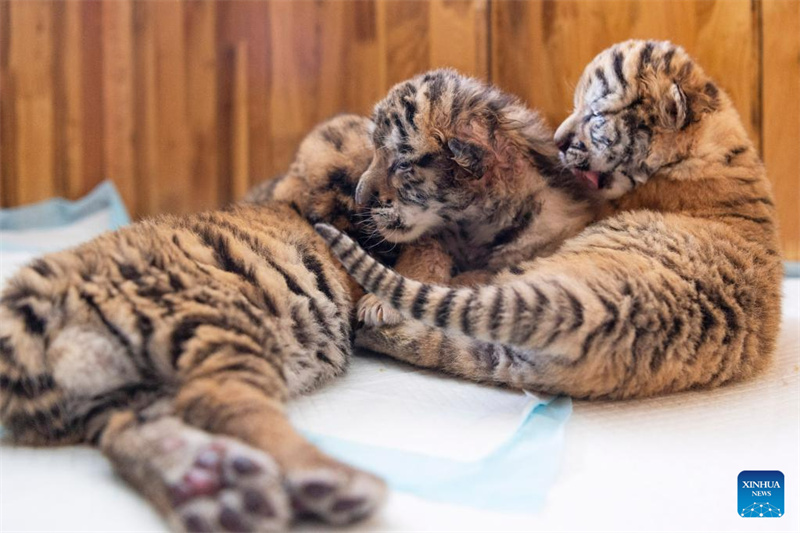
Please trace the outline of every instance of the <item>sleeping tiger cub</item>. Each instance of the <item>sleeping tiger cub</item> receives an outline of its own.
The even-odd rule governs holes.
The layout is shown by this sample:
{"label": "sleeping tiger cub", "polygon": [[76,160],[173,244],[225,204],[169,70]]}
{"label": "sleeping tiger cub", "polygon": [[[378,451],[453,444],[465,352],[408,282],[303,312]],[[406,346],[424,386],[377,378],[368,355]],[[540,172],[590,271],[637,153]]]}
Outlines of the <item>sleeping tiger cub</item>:
{"label": "sleeping tiger cub", "polygon": [[357,343],[423,367],[439,368],[464,377],[586,398],[624,399],[720,385],[752,376],[767,364],[774,350],[780,316],[782,268],[771,189],[758,156],[729,98],[682,49],[667,42],[627,41],[602,52],[586,68],[576,90],[574,111],[555,133],[563,161],[597,197],[609,201],[605,218],[570,240],[553,255],[516,265],[495,277],[492,285],[458,289],[420,283],[400,276],[377,262],[328,225],[317,227],[353,276],[367,289],[419,322],[362,330]]}
{"label": "sleeping tiger cub", "polygon": [[[91,443],[99,446],[117,471],[156,505],[176,531],[268,531],[285,529],[294,516],[311,515],[337,525],[366,517],[382,502],[385,488],[380,480],[326,456],[293,429],[284,415],[284,401],[342,373],[352,350],[351,323],[353,304],[361,292],[330,254],[307,220],[326,220],[359,237],[352,196],[357,181],[372,159],[369,119],[345,115],[320,126],[303,142],[288,176],[251,193],[248,204],[183,217],[161,216],[100,237],[79,247],[38,259],[11,278],[0,299],[0,421],[17,442],[27,444]],[[271,196],[275,201],[251,205]]]}
{"label": "sleeping tiger cub", "polygon": [[[489,279],[488,275],[533,256],[551,255],[564,240],[579,233],[596,216],[596,206],[579,181],[561,166],[551,131],[537,113],[523,106],[516,98],[482,82],[445,68],[421,74],[392,88],[386,98],[377,104],[373,113],[375,157],[360,181],[355,194],[359,204],[369,206],[370,218],[378,233],[388,241],[402,244],[425,237],[440,247],[442,255],[436,262],[432,251],[426,258],[414,257],[415,263],[430,266],[415,278],[430,282],[468,285]],[[359,318],[368,325],[389,324],[403,318],[369,294],[359,305]],[[463,273],[450,280],[449,262],[454,273]]]}

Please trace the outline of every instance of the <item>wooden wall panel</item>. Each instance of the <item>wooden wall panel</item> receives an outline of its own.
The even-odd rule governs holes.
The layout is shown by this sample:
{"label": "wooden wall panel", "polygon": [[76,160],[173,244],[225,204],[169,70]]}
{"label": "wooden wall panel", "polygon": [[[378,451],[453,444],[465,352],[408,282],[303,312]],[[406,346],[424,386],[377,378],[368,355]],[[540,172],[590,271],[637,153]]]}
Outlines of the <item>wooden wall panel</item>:
{"label": "wooden wall panel", "polygon": [[763,121],[763,154],[768,174],[772,181],[779,208],[784,255],[788,258],[800,261],[800,0],[768,0],[763,3],[763,45],[764,49],[763,64],[764,74],[763,97],[764,108]]}
{"label": "wooden wall panel", "polygon": [[34,202],[51,196],[57,192],[54,169],[54,151],[53,44],[53,10],[51,5],[41,2],[25,2],[13,5],[8,22],[15,31],[10,33],[9,69],[15,73],[13,79],[14,91],[15,139],[17,160],[16,171],[26,178],[17,180],[15,188],[15,201],[19,203]]}

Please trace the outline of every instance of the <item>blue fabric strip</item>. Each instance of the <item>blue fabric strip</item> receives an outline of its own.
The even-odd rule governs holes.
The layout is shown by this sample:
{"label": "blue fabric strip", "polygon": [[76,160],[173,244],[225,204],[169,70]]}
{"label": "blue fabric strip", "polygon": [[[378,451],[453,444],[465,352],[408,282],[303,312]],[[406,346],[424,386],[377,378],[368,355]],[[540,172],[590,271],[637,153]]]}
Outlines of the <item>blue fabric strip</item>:
{"label": "blue fabric strip", "polygon": [[349,463],[374,473],[385,479],[393,489],[437,501],[507,512],[536,512],[543,506],[547,492],[555,479],[559,470],[565,424],[572,411],[572,401],[566,397],[561,397],[534,408],[511,439],[484,459],[474,462],[463,462],[347,441],[332,437],[306,433],[308,438],[326,452]]}
{"label": "blue fabric strip", "polygon": [[61,198],[55,198],[34,204],[0,210],[0,230],[22,230],[55,228],[76,222],[86,217],[108,208],[111,214],[111,225],[108,229],[113,230],[130,223],[130,218],[118,192],[111,181],[105,181],[96,186],[87,196],[75,201],[71,201]]}

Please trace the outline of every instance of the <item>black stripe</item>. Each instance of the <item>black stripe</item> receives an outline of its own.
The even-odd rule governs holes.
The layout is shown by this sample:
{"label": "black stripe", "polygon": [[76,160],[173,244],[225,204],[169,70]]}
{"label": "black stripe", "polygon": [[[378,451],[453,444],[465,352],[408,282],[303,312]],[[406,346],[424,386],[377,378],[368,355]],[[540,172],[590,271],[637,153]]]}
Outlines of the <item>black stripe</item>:
{"label": "black stripe", "polygon": [[373,281],[369,290],[373,292],[380,288],[382,283],[385,278],[390,272],[388,268],[382,268],[379,273],[375,280]]}
{"label": "black stripe", "polygon": [[16,367],[18,364],[15,358],[14,350],[11,344],[11,340],[9,336],[0,337],[0,360],[1,360],[8,365]]}
{"label": "black stripe", "polygon": [[331,366],[335,366],[332,360],[322,351],[316,351],[315,355],[317,359]]}
{"label": "black stripe", "polygon": [[[704,344],[706,339],[711,331],[718,323],[716,318],[713,313],[705,303],[702,298],[698,297],[696,301],[699,307],[702,318],[700,326],[700,335],[698,339],[698,345]],[[697,355],[696,352],[694,358]]]}
{"label": "black stripe", "polygon": [[598,67],[595,72],[597,78],[601,84],[603,89],[602,90],[602,97],[607,96],[611,91],[606,75],[602,68]]}
{"label": "black stripe", "polygon": [[738,334],[741,328],[736,311],[726,302],[722,294],[717,291],[709,290],[700,282],[695,283],[697,290],[705,295],[709,302],[722,312],[726,323],[725,335],[722,341],[723,344],[729,344],[732,337]]}
{"label": "black stripe", "polygon": [[470,295],[463,308],[461,312],[461,328],[464,334],[471,337],[473,329],[472,325],[469,320],[469,315],[473,304],[477,298],[477,294],[473,291]]}
{"label": "black stripe", "polygon": [[83,291],[80,294],[81,297],[100,319],[103,324],[124,348],[129,359],[134,361],[134,353],[131,341],[129,339],[125,333],[107,318],[100,307],[96,302],[93,296]]}
{"label": "black stripe", "polygon": [[27,332],[33,335],[42,335],[45,330],[47,322],[44,318],[37,315],[34,311],[30,304],[25,304],[21,305],[8,305],[9,309],[15,312],[22,320]]}
{"label": "black stripe", "polygon": [[536,286],[529,282],[528,286],[534,291],[536,298],[536,305],[533,310],[531,316],[529,329],[519,341],[519,345],[526,345],[537,329],[537,326],[539,322],[539,318],[550,304],[549,298]]}
{"label": "black stripe", "polygon": [[321,137],[326,141],[332,145],[337,151],[341,152],[343,147],[344,140],[341,132],[330,126],[328,126],[323,128],[320,132]]}
{"label": "black stripe", "polygon": [[257,286],[257,281],[253,269],[246,266],[240,259],[236,258],[231,255],[230,244],[227,237],[221,234],[212,232],[210,228],[195,224],[192,228],[201,239],[206,246],[210,247],[213,251],[217,262],[222,269],[235,274],[253,284]]}
{"label": "black stripe", "polygon": [[638,76],[642,77],[644,68],[651,63],[653,48],[654,50],[654,44],[652,41],[648,41],[640,54],[638,70]]}
{"label": "black stripe", "polygon": [[550,306],[550,300],[537,286],[532,283],[528,283],[528,285],[533,291],[536,296],[536,306],[531,314],[530,327],[523,337],[520,341],[520,345],[526,345],[536,331],[539,323],[539,318],[544,313],[546,308]]}
{"label": "black stripe", "polygon": [[628,87],[628,81],[625,79],[623,71],[623,64],[624,56],[620,51],[614,52],[613,63],[614,72],[617,78],[623,89]]}
{"label": "black stripe", "polygon": [[512,344],[516,342],[520,335],[520,328],[522,320],[521,321],[522,314],[528,309],[527,303],[519,292],[514,288],[511,289],[514,294],[514,307],[512,323],[512,330],[509,339]]}
{"label": "black stripe", "polygon": [[358,248],[355,244],[351,242],[348,247],[345,251],[340,253],[339,256],[340,261],[347,266],[346,262],[349,257],[355,253]]}
{"label": "black stripe", "polygon": [[720,207],[729,208],[738,207],[744,205],[757,203],[761,203],[771,207],[775,205],[771,198],[763,197],[752,197],[750,198],[745,198],[733,200],[722,202],[716,205]]}
{"label": "black stripe", "polygon": [[701,215],[695,215],[701,218],[736,218],[744,220],[755,223],[761,225],[771,225],[775,223],[771,218],[763,217],[755,217],[738,213],[715,213],[717,214]]}
{"label": "black stripe", "polygon": [[304,291],[295,278],[279,265],[270,259],[265,259],[266,263],[282,277],[290,291],[296,295],[304,297],[310,300],[313,298]]}
{"label": "black stripe", "polygon": [[365,289],[369,290],[373,290],[373,287],[371,286],[370,279],[379,265],[378,261],[373,261],[367,270],[363,275],[361,284]]}
{"label": "black stripe", "polygon": [[[78,427],[85,428],[93,422],[93,420],[102,416],[109,417],[111,413],[108,411],[113,411],[123,408],[130,408],[135,402],[136,398],[150,394],[157,395],[160,391],[161,384],[149,382],[143,382],[124,385],[118,388],[93,397],[87,403],[92,406],[87,410],[81,413],[74,422]],[[104,423],[99,433],[106,428]]]}
{"label": "black stripe", "polygon": [[593,329],[584,339],[584,341],[581,346],[581,351],[577,359],[569,361],[568,366],[572,367],[576,367],[583,363],[587,358],[593,342],[600,333],[603,326],[602,324]]}
{"label": "black stripe", "polygon": [[[248,374],[252,377],[264,377],[263,366],[258,364],[252,365],[248,364],[246,360],[240,357],[236,358],[217,367],[215,367],[191,374],[192,379],[208,378],[218,374],[231,374],[237,372],[243,372]],[[258,362],[265,363],[265,359],[255,358]]]}
{"label": "black stripe", "polygon": [[611,316],[604,322],[604,333],[609,334],[617,325],[619,317],[619,311],[617,306],[601,295],[595,289],[595,293],[605,308],[607,313]]}
{"label": "black stripe", "polygon": [[430,108],[433,110],[436,104],[440,99],[444,91],[445,80],[443,74],[437,73],[434,75],[426,75],[424,81],[428,82],[429,89],[427,95],[430,102]]}
{"label": "black stripe", "polygon": [[411,312],[413,318],[417,319],[421,318],[424,313],[424,308],[427,303],[428,299],[428,295],[431,289],[429,285],[422,285],[415,297],[412,305]]}
{"label": "black stripe", "polygon": [[35,260],[29,265],[36,273],[45,278],[48,278],[54,275],[54,272],[48,263],[43,259],[40,258]]}
{"label": "black stripe", "polygon": [[392,113],[392,119],[397,130],[402,143],[408,139],[408,134],[397,113]]}
{"label": "black stripe", "polygon": [[183,351],[183,345],[195,335],[197,329],[202,326],[208,326],[228,331],[232,331],[248,338],[252,340],[251,335],[237,325],[235,325],[221,316],[197,315],[189,315],[181,318],[179,323],[175,326],[170,337],[171,355],[171,361],[174,368],[176,366]]}
{"label": "black stripe", "polygon": [[560,329],[564,321],[564,316],[561,314],[556,315],[556,319],[555,323],[552,327],[552,331],[548,337],[541,346],[541,348],[545,348],[554,342],[562,333]]}
{"label": "black stripe", "polygon": [[347,169],[340,167],[335,167],[327,173],[328,180],[327,189],[338,191],[340,192],[349,198],[355,196],[355,185],[351,179]]}
{"label": "black stripe", "polygon": [[671,65],[676,49],[672,47],[664,56],[664,69],[667,74],[670,74],[671,70]]}
{"label": "black stripe", "polygon": [[562,287],[560,287],[561,289],[568,299],[573,313],[574,319],[569,331],[575,331],[583,325],[584,321],[584,311],[583,306],[573,293]]}
{"label": "black stripe", "polygon": [[452,124],[456,123],[463,108],[464,104],[465,97],[463,92],[458,92],[456,91],[454,95],[451,103],[450,116],[450,123]]}
{"label": "black stripe", "polygon": [[432,153],[426,153],[418,158],[412,163],[419,168],[426,168],[430,166],[435,160],[438,154]]}
{"label": "black stripe", "polygon": [[396,308],[400,308],[402,298],[404,293],[405,287],[405,280],[402,276],[398,276],[398,281],[392,293],[391,297],[391,301],[392,305]]}
{"label": "black stripe", "polygon": [[255,356],[263,360],[268,359],[263,357],[261,353],[255,350],[251,347],[243,343],[230,340],[211,342],[195,352],[191,364],[193,368],[197,368],[210,357],[215,354],[226,348],[230,348],[236,350],[236,356],[242,355]]}
{"label": "black stripe", "polygon": [[301,259],[304,265],[315,277],[317,287],[325,296],[329,301],[336,302],[336,298],[332,289],[324,273],[324,267],[318,258],[308,250],[301,250]]}
{"label": "black stripe", "polygon": [[440,302],[435,312],[435,326],[442,328],[448,325],[452,308],[452,302],[458,292],[454,289],[450,289]]}
{"label": "black stripe", "polygon": [[725,164],[730,165],[735,157],[747,151],[747,146],[737,146],[728,151],[725,157]]}
{"label": "black stripe", "polygon": [[417,111],[416,103],[412,100],[405,98],[404,97],[403,102],[406,122],[417,132],[418,128],[414,121],[415,116]]}
{"label": "black stripe", "polygon": [[490,311],[490,328],[489,333],[492,339],[496,339],[498,330],[499,330],[501,323],[501,317],[503,310],[503,300],[504,294],[503,287],[497,287],[496,291],[496,295]]}
{"label": "black stripe", "polygon": [[291,311],[292,323],[292,331],[294,336],[297,341],[303,348],[307,348],[311,345],[312,339],[308,331],[307,332],[308,325],[300,314],[298,307],[293,306]]}
{"label": "black stripe", "polygon": [[33,376],[27,375],[15,378],[5,375],[0,375],[0,391],[8,392],[12,395],[22,397],[28,399],[33,399],[54,389],[55,383],[51,375],[47,374],[41,374]]}
{"label": "black stripe", "polygon": [[5,417],[4,421],[4,426],[13,435],[21,435],[31,431],[51,441],[59,441],[68,435],[70,431],[71,427],[64,427],[62,419],[63,411],[59,403],[48,406],[38,407],[33,411],[16,412]]}
{"label": "black stripe", "polygon": [[325,315],[319,307],[316,301],[312,299],[308,299],[308,305],[310,310],[317,320],[320,326],[323,330],[326,336],[333,337],[333,332],[330,325],[326,319]]}
{"label": "black stripe", "polygon": [[343,235],[340,231],[336,233],[332,239],[327,233],[327,231],[322,236],[327,240],[328,244],[331,249],[335,249],[336,246],[340,241],[343,237]]}

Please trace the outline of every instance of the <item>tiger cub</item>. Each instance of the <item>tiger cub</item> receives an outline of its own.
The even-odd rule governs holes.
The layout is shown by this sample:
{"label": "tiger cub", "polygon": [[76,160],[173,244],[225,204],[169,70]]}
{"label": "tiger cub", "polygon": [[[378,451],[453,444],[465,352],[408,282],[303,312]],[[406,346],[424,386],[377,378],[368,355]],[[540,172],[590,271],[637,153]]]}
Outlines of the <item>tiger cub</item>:
{"label": "tiger cub", "polygon": [[380,265],[330,226],[317,227],[354,277],[368,289],[418,321],[363,332],[361,344],[421,366],[439,368],[464,377],[592,399],[641,397],[695,388],[709,388],[752,376],[768,363],[774,350],[780,317],[782,268],[772,193],[762,164],[729,98],[682,49],[667,42],[627,41],[600,53],[586,68],[576,90],[574,111],[555,133],[562,159],[596,196],[609,201],[605,218],[569,241],[552,256],[518,264],[498,275],[491,286],[455,289],[408,280]]}
{"label": "tiger cub", "polygon": [[[357,186],[356,200],[369,208],[370,218],[380,236],[393,243],[405,243],[425,237],[437,242],[459,276],[450,281],[450,273],[437,270],[445,261],[436,262],[422,277],[424,281],[465,285],[490,279],[486,275],[536,255],[551,255],[566,238],[575,235],[594,219],[596,206],[579,181],[561,166],[552,133],[537,113],[525,107],[513,96],[447,68],[421,74],[392,88],[386,98],[376,105],[373,115],[376,155]],[[389,313],[373,295],[361,301],[359,318],[371,326],[399,321],[401,315]]]}
{"label": "tiger cub", "polygon": [[[0,300],[0,421],[17,442],[25,444],[95,443],[117,471],[158,507],[175,531],[283,531],[295,516],[310,515],[334,524],[348,523],[369,515],[382,501],[385,489],[380,480],[326,456],[293,429],[284,414],[285,401],[342,373],[351,353],[351,318],[357,289],[307,220],[327,220],[356,236],[360,232],[349,216],[354,186],[371,160],[370,120],[345,115],[319,127],[306,138],[287,177],[250,194],[250,203],[183,217],[161,216],[100,237],[74,249],[44,256],[18,272],[8,283]],[[258,203],[269,195],[275,201]]]}

